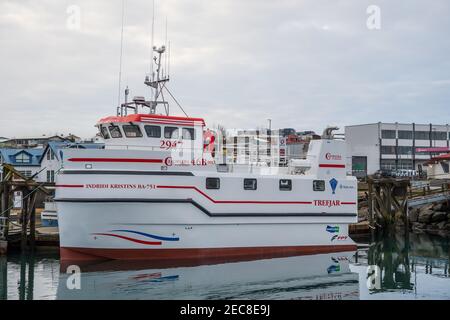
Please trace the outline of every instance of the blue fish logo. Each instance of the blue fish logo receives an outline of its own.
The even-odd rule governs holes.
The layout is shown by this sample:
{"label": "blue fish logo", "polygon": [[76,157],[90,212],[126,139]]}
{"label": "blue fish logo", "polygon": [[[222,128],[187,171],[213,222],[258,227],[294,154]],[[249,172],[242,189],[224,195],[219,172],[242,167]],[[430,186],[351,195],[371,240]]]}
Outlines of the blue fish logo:
{"label": "blue fish logo", "polygon": [[338,184],[338,181],[334,178],[332,178],[329,182],[332,189],[332,192],[334,195]]}
{"label": "blue fish logo", "polygon": [[327,273],[329,274],[337,272],[341,271],[340,270],[340,265],[332,265],[327,268]]}
{"label": "blue fish logo", "polygon": [[339,231],[339,226],[333,226],[327,225],[326,230],[327,232],[332,233],[338,233]]}

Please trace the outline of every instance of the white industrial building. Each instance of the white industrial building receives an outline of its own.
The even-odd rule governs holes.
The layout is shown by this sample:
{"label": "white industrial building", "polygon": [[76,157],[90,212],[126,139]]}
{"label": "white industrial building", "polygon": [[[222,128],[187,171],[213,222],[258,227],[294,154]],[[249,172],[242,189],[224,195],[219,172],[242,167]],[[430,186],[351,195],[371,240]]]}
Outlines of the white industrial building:
{"label": "white industrial building", "polygon": [[450,128],[448,124],[444,125],[424,124],[384,123],[378,123],[355,125],[345,127],[345,136],[347,147],[347,167],[352,169],[353,176],[363,176],[372,174],[381,169],[387,170],[410,169],[419,170],[427,170],[423,166],[424,163],[440,153],[445,153],[449,151],[450,132]]}

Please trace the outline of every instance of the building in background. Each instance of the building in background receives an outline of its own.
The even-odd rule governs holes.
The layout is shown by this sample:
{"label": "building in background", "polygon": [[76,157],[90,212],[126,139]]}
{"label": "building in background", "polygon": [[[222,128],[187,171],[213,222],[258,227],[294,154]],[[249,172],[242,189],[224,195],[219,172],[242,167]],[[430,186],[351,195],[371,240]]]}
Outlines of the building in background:
{"label": "building in background", "polygon": [[280,166],[286,166],[291,159],[302,159],[306,158],[310,139],[316,139],[321,137],[310,131],[304,134],[299,134],[292,128],[287,128],[276,130],[272,130],[265,128],[260,129],[234,129],[226,130],[226,146],[227,154],[226,159],[227,163],[247,164],[252,163],[264,164],[275,167]]}
{"label": "building in background", "polygon": [[[39,172],[41,167],[40,163],[44,149],[40,148],[36,149],[20,149],[0,148],[0,166],[5,163],[12,166],[23,175],[26,177],[31,177]],[[4,179],[3,178],[3,174],[1,166],[0,169],[0,180]]]}
{"label": "building in background", "polygon": [[61,142],[49,141],[45,148],[32,148],[26,149],[22,148],[18,149],[4,148],[0,148],[0,180],[3,180],[1,165],[4,163],[9,164],[26,177],[34,177],[33,179],[38,182],[47,182],[51,183],[55,182],[55,176],[57,172],[61,167],[63,159],[61,157],[65,148],[99,149],[103,148],[105,144],[99,143],[79,143]]}
{"label": "building in background", "polygon": [[39,147],[44,148],[50,142],[67,142],[76,143],[81,142],[81,138],[72,134],[66,135],[68,136],[60,135],[46,136],[44,135],[40,137],[31,137],[13,138],[5,140],[2,143],[3,146],[10,148],[35,148]]}
{"label": "building in background", "polygon": [[389,123],[380,123],[345,126],[345,136],[347,147],[347,166],[352,169],[353,175],[361,177],[375,173],[378,170],[396,170],[403,169],[420,171],[425,168],[424,164],[433,157],[442,153],[449,151],[450,134],[449,125]]}
{"label": "building in background", "polygon": [[42,182],[48,182],[52,183],[55,182],[55,175],[62,165],[63,150],[69,148],[92,149],[100,149],[104,148],[104,143],[80,143],[58,142],[53,142],[49,142],[43,152],[40,162],[40,166],[41,170],[36,180]]}

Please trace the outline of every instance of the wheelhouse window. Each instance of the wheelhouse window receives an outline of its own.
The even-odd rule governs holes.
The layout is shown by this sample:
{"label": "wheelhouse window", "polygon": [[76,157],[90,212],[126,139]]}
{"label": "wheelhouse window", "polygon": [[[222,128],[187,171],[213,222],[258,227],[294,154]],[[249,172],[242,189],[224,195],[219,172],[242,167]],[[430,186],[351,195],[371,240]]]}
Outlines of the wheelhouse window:
{"label": "wheelhouse window", "polygon": [[178,139],[179,137],[179,128],[177,127],[165,127],[164,130],[164,138],[169,139]]}
{"label": "wheelhouse window", "polygon": [[108,127],[109,129],[110,134],[112,138],[122,138],[122,134],[120,130],[120,128],[119,126],[115,126],[113,125]]}
{"label": "wheelhouse window", "polygon": [[244,190],[256,190],[257,188],[257,180],[255,179],[244,179]]}
{"label": "wheelhouse window", "polygon": [[280,191],[291,191],[292,189],[292,180],[288,179],[280,179],[279,182],[279,187]]}
{"label": "wheelhouse window", "polygon": [[195,130],[192,128],[182,128],[182,139],[187,140],[195,140]]}
{"label": "wheelhouse window", "polygon": [[142,133],[138,125],[123,125],[123,129],[126,137],[129,138],[133,138],[142,137]]}
{"label": "wheelhouse window", "polygon": [[220,189],[220,179],[218,178],[206,178],[206,189]]}
{"label": "wheelhouse window", "polygon": [[147,136],[147,137],[154,138],[160,138],[161,136],[161,128],[160,126],[146,125],[145,124],[144,128],[146,132]]}
{"label": "wheelhouse window", "polygon": [[325,191],[325,181],[323,180],[313,180],[313,190],[316,191]]}
{"label": "wheelhouse window", "polygon": [[101,126],[101,133],[104,139],[109,139],[110,137],[109,133],[106,127],[105,126]]}

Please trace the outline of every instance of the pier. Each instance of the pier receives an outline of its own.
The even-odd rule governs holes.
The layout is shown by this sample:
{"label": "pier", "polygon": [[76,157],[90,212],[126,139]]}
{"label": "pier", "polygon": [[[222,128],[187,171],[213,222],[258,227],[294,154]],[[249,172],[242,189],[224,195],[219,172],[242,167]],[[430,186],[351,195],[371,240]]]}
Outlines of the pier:
{"label": "pier", "polygon": [[[52,191],[47,188],[55,185],[52,183],[37,183],[32,177],[28,178],[23,175],[8,164],[3,164],[3,179],[0,184],[0,197],[1,201],[0,214],[0,255],[7,253],[8,245],[19,245],[22,252],[29,248],[34,251],[36,244],[36,201],[39,194],[51,195]],[[19,204],[14,197],[15,192],[20,192],[21,198]]]}
{"label": "pier", "polygon": [[[440,222],[442,227],[447,227],[445,215],[445,210],[450,208],[450,184],[448,180],[442,179],[432,179],[420,181],[413,180],[406,178],[386,178],[374,179],[369,177],[366,182],[360,182],[358,189],[360,194],[359,199],[359,214],[363,221],[349,227],[350,233],[358,235],[363,234],[373,234],[378,231],[389,229],[396,227],[404,227],[406,231],[414,228],[414,223],[418,221],[418,217],[422,208],[425,208],[430,216],[428,220],[424,218],[421,222]],[[433,210],[440,212],[441,219],[436,218],[432,221]]]}

